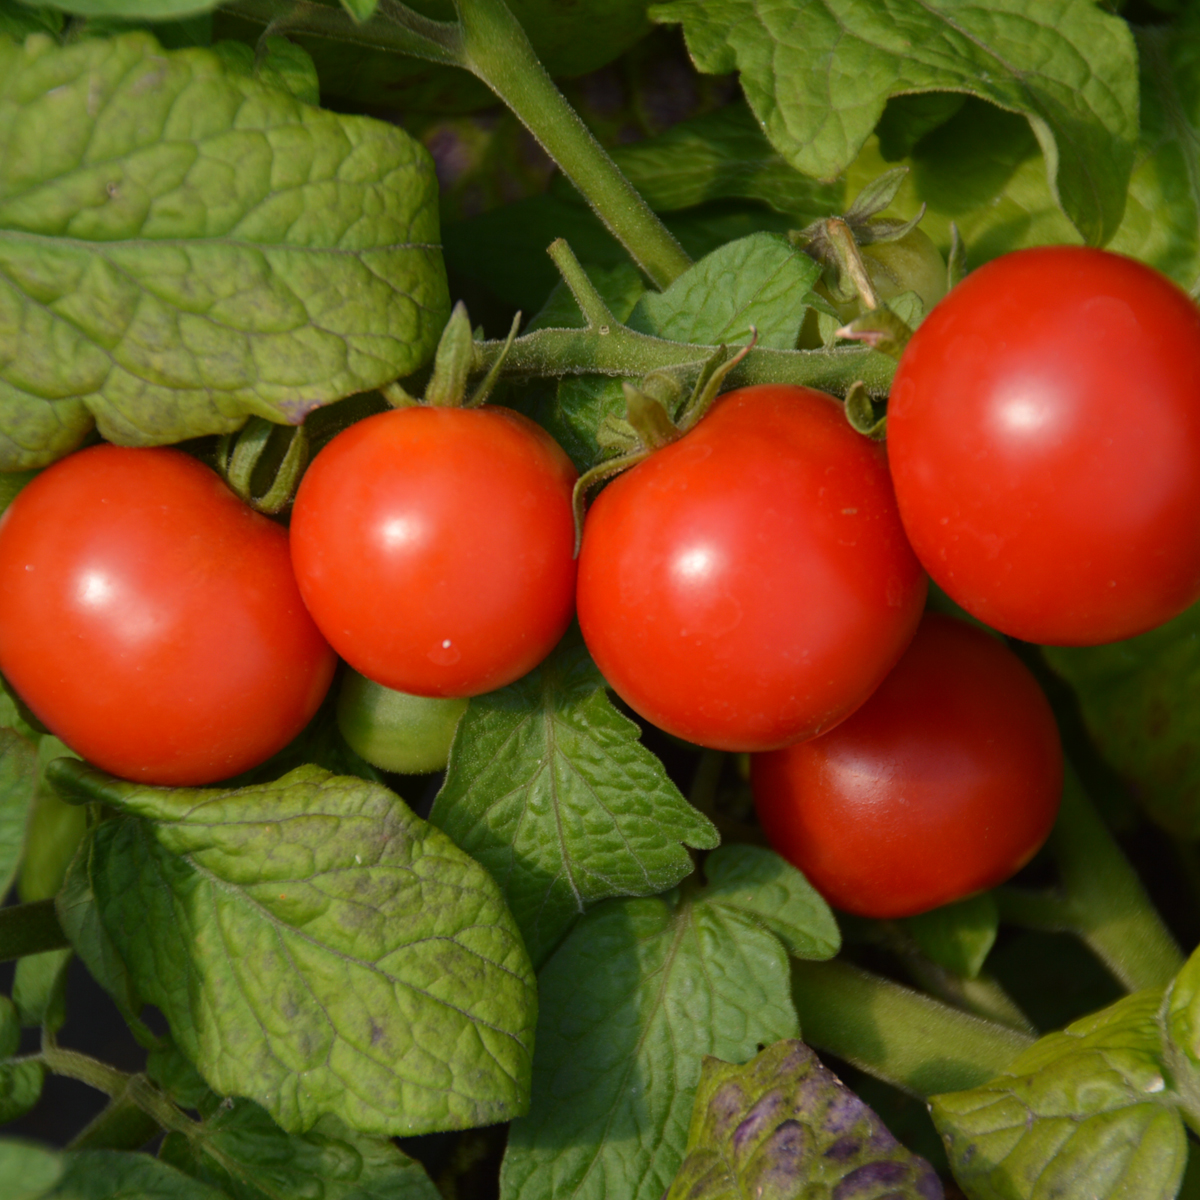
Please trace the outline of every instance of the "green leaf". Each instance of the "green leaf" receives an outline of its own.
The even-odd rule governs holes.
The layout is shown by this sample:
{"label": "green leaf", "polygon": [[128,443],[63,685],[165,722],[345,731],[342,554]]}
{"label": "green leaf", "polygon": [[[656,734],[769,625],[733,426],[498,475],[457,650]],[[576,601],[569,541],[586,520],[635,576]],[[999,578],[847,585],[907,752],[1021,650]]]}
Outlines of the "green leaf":
{"label": "green leaf", "polygon": [[147,1073],[180,1106],[198,1111],[203,1121],[190,1138],[171,1132],[163,1141],[160,1156],[180,1169],[220,1189],[235,1200],[273,1200],[277,1197],[316,1196],[329,1200],[435,1200],[439,1194],[420,1164],[404,1155],[392,1142],[356,1133],[333,1116],[322,1117],[306,1134],[290,1134],[281,1129],[260,1106],[249,1100],[225,1100],[210,1089],[169,1039],[148,1055]]}
{"label": "green leaf", "polygon": [[782,349],[793,349],[808,305],[807,296],[821,274],[820,266],[778,234],[757,233],[718,248],[688,270],[663,292],[645,292],[627,322],[634,329],[678,341],[704,345],[747,342],[751,325],[757,327],[760,347]]}
{"label": "green leaf", "polygon": [[1195,85],[1200,71],[1200,11],[1191,5],[1175,24],[1139,29],[1138,44],[1141,67],[1141,136],[1124,219],[1109,248],[1144,260],[1191,290],[1200,275],[1200,89]]}
{"label": "green leaf", "polygon": [[93,836],[89,833],[69,867],[61,888],[55,899],[55,909],[65,935],[91,975],[112,998],[125,1021],[143,1045],[153,1045],[156,1039],[139,1019],[143,1003],[124,960],[101,920],[92,881],[92,868],[95,848]]}
{"label": "green leaf", "polygon": [[954,973],[969,979],[977,978],[996,939],[999,919],[996,903],[991,893],[983,893],[958,902],[940,907],[914,917],[905,918],[902,923],[924,953],[937,964]]}
{"label": "green leaf", "polygon": [[966,99],[963,94],[951,92],[928,92],[894,96],[888,101],[876,129],[882,155],[889,161],[897,161],[908,156],[924,136],[950,119],[961,109]]}
{"label": "green leaf", "polygon": [[212,50],[232,73],[254,79],[288,93],[304,103],[315,106],[319,104],[319,81],[315,65],[310,55],[302,48],[283,37],[270,36],[256,48],[239,42],[225,41],[213,45]]}
{"label": "green leaf", "polygon": [[760,200],[793,219],[798,228],[842,210],[845,190],[841,183],[824,183],[796,171],[772,146],[748,107],[739,100],[718,110],[676,124],[660,135],[613,150],[614,161],[655,211],[666,212],[692,207],[716,199],[742,198]]}
{"label": "green leaf", "polygon": [[748,101],[775,147],[802,174],[831,179],[846,169],[871,134],[890,96],[922,92],[968,93],[1026,117],[1044,153],[1051,189],[1086,241],[1103,245],[1120,224],[1138,130],[1135,50],[1129,27],[1088,0],[1062,0],[1048,7],[1043,0],[993,0],[972,6],[957,0],[894,0],[886,5],[864,5],[852,0],[823,0],[803,5],[761,5],[752,0],[668,0],[650,7],[652,20],[683,24],[690,54],[702,71],[716,74],[738,69]]}
{"label": "green leaf", "polygon": [[0,1059],[8,1059],[16,1054],[19,1045],[22,1022],[16,1004],[6,996],[0,993]]}
{"label": "green leaf", "polygon": [[386,1135],[468,1127],[507,1120],[527,1105],[536,993],[526,951],[494,882],[480,866],[379,784],[305,765],[272,783],[237,790],[148,788],[111,779],[70,760],[58,760],[51,777],[61,792],[118,808],[122,815],[101,824],[91,837],[90,874],[99,920],[142,997],[161,1009],[180,1048],[215,1091],[259,1101],[288,1132],[303,1132],[329,1112],[364,1132]]}
{"label": "green leaf", "polygon": [[1093,1200],[1170,1197],[1177,1191],[1187,1155],[1184,1126],[1164,1078],[1157,1014],[1162,998],[1161,990],[1142,991],[1038,1041],[997,1078],[978,1088],[931,1097],[932,1116],[946,1143],[955,1177],[972,1200]]}
{"label": "green leaf", "polygon": [[20,1062],[0,1062],[0,1124],[14,1121],[28,1113],[40,1100],[46,1070],[40,1062],[28,1060]]}
{"label": "green leaf", "polygon": [[21,1019],[16,1006],[7,996],[0,995],[0,1123],[6,1123],[17,1119],[29,1111],[40,1098],[44,1076],[44,1068],[41,1063],[33,1061],[15,1062],[9,1061],[18,1050],[21,1028]]}
{"label": "green leaf", "polygon": [[346,11],[358,22],[366,21],[373,15],[377,6],[377,0],[342,0],[342,4]]}
{"label": "green leaf", "polygon": [[31,740],[12,728],[0,727],[0,899],[7,894],[16,876],[24,849],[29,810],[37,790],[38,776],[37,748]]}
{"label": "green leaf", "polygon": [[393,124],[313,109],[280,90],[237,74],[208,50],[164,51],[146,34],[57,47],[46,37],[30,37],[22,48],[0,39],[0,451],[0,470],[43,465],[77,446],[95,423],[105,438],[125,445],[157,444],[238,428],[251,414],[297,424],[311,408],[413,371],[431,352],[449,307],[438,243],[436,183],[428,154]]}
{"label": "green leaf", "polygon": [[942,1196],[941,1184],[929,1163],[904,1149],[870,1108],[819,1062],[814,1052],[798,1040],[786,1040],[769,1047],[743,1066],[705,1057],[688,1136],[687,1155],[664,1200],[739,1200],[750,1196],[781,1200],[810,1194],[924,1200]]}
{"label": "green leaf", "polygon": [[40,1200],[59,1181],[64,1169],[62,1158],[58,1153],[34,1143],[6,1138],[0,1140],[0,1200]]}
{"label": "green leaf", "polygon": [[13,987],[13,999],[18,1009],[22,1026],[43,1027],[54,1033],[61,1029],[66,1017],[65,995],[66,971],[74,951],[68,949],[48,951],[23,957],[17,963]]}
{"label": "green leaf", "polygon": [[541,1007],[535,1056],[533,1098],[529,1115],[513,1123],[501,1176],[501,1197],[659,1200],[683,1159],[692,1104],[704,1054],[741,1062],[764,1044],[799,1035],[791,1000],[787,954],[775,936],[733,908],[709,902],[701,888],[653,899],[608,901],[584,916],[539,976]]}
{"label": "green leaf", "polygon": [[56,9],[37,7],[31,7],[16,0],[0,0],[0,33],[20,42],[30,33],[47,33],[56,37],[60,35],[65,23],[65,18],[62,12]]}
{"label": "green leaf", "polygon": [[[913,216],[923,202],[929,207],[922,227],[945,253],[950,243],[949,222],[955,220],[966,243],[970,265],[976,266],[1002,253],[1032,245],[1079,242],[1079,236],[1060,211],[1046,182],[1042,155],[1028,124],[1020,117],[970,97],[954,117],[923,138],[912,148],[911,169],[896,200],[897,211]],[[1124,217],[1108,248],[1139,258],[1190,289],[1200,276],[1200,123],[1200,91],[1195,85],[1200,54],[1200,10],[1191,8],[1179,22],[1140,30],[1138,36],[1141,84],[1141,129]],[[847,191],[860,187],[887,167],[876,139],[870,139],[846,176]],[[879,127],[880,142],[885,136],[886,115]]]}
{"label": "green leaf", "polygon": [[171,21],[209,11],[216,6],[212,0],[55,0],[56,6],[66,12],[91,18],[117,18],[131,22]]}
{"label": "green leaf", "polygon": [[326,1200],[438,1200],[439,1193],[421,1165],[401,1152],[392,1142],[355,1133],[333,1116],[322,1117],[308,1133],[301,1135],[285,1133],[260,1106],[244,1099],[225,1104],[218,1103],[195,1137],[188,1138],[179,1133],[167,1134],[159,1157],[235,1200],[273,1200],[277,1197],[318,1196]]}
{"label": "green leaf", "polygon": [[1200,835],[1200,711],[1194,702],[1200,682],[1200,604],[1156,629],[1126,641],[1085,648],[1042,647],[1042,654],[1052,669],[1070,684],[1078,699],[1084,722],[1101,756],[1120,774],[1134,784],[1134,794],[1154,821],[1180,838],[1192,840]]}
{"label": "green leaf", "polygon": [[833,957],[841,946],[841,936],[835,919],[828,905],[798,870],[772,851],[743,843],[730,843],[705,859],[704,870],[707,885],[704,894],[705,903],[728,909],[764,926],[782,941],[789,954],[796,958],[822,960]]}
{"label": "green leaf", "polygon": [[[965,243],[971,268],[1000,254],[1031,245],[1080,242],[1080,236],[1064,215],[1047,185],[1044,161],[1032,131],[1021,117],[969,96],[955,116],[920,140],[907,163],[911,167],[893,203],[893,211],[902,216],[914,216],[924,203],[928,208],[921,226],[945,255],[950,245],[950,222],[955,222]],[[876,139],[872,137],[847,173],[848,192],[862,186],[888,167]]]}
{"label": "green leaf", "polygon": [[473,699],[459,727],[444,784],[429,819],[489,870],[500,885],[535,963],[541,963],[576,917],[597,901],[614,896],[647,896],[667,890],[693,870],[685,845],[708,849],[719,841],[715,829],[673,786],[660,762],[639,743],[637,726],[611,706],[603,679],[577,636],[567,638],[543,665],[507,688]]}
{"label": "green leaf", "polygon": [[220,1109],[224,1099],[210,1089],[193,1066],[183,1055],[168,1035],[147,1054],[146,1073],[180,1108],[197,1110],[203,1118],[210,1117]]}
{"label": "green leaf", "polygon": [[165,1162],[144,1153],[109,1150],[89,1150],[63,1153],[63,1173],[56,1186],[40,1194],[45,1200],[228,1200],[224,1193],[184,1174]]}
{"label": "green leaf", "polygon": [[1166,1059],[1172,1079],[1182,1097],[1185,1118],[1194,1130],[1200,1127],[1200,950],[1192,954],[1169,988],[1161,1015],[1165,1038]]}

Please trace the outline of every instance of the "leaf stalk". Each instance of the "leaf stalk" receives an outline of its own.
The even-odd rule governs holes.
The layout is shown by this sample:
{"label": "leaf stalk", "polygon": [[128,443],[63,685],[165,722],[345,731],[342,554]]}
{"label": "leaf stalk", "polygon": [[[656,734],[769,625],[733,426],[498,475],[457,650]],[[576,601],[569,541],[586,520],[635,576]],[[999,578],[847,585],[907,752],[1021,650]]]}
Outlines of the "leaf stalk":
{"label": "leaf stalk", "polygon": [[1034,1041],[1033,1037],[1008,1026],[967,1013],[841,961],[819,962],[792,960],[793,993],[805,1041],[831,1053],[906,1092],[921,1097],[978,1086],[999,1074]]}

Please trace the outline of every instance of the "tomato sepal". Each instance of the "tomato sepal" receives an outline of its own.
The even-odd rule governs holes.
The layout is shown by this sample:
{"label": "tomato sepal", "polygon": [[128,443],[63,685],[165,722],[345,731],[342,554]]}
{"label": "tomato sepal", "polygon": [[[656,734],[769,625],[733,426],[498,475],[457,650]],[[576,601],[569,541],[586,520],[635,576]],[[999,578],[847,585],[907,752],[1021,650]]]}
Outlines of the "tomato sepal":
{"label": "tomato sepal", "polygon": [[863,382],[855,381],[848,390],[844,403],[847,420],[855,431],[873,440],[880,441],[886,439],[886,413],[879,414]]}
{"label": "tomato sepal", "polygon": [[670,414],[680,393],[677,382],[667,372],[654,372],[644,378],[640,387],[627,382],[623,385],[626,398],[626,420],[608,417],[597,440],[618,450],[617,456],[604,460],[578,478],[573,490],[572,503],[575,521],[575,558],[580,552],[588,493],[594,487],[637,465],[654,452],[679,440],[699,422],[713,404],[725,379],[757,343],[756,327],[750,326],[750,342],[731,356],[724,343],[705,362],[692,392],[677,421],[673,421]]}
{"label": "tomato sepal", "polygon": [[277,514],[289,506],[310,456],[309,438],[304,426],[282,426],[257,416],[251,418],[237,433],[223,435],[218,443],[216,462],[218,472],[236,495],[255,510],[266,515]]}

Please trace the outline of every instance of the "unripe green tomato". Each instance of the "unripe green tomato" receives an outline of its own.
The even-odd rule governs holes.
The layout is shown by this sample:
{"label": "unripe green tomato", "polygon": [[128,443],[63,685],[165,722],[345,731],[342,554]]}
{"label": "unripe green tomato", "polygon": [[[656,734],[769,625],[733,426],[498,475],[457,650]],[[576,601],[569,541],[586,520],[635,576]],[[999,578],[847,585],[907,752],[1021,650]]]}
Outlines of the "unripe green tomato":
{"label": "unripe green tomato", "polygon": [[420,774],[444,769],[459,721],[469,702],[464,698],[437,698],[417,696],[386,688],[346,667],[337,702],[337,719],[340,731],[351,748],[369,763],[380,769],[405,774]]}
{"label": "unripe green tomato", "polygon": [[[937,248],[927,234],[919,228],[915,228],[896,241],[871,243],[861,246],[860,250],[870,278],[881,301],[885,302],[904,292],[913,291],[920,297],[927,313],[944,295],[947,289],[947,275],[945,262]],[[864,310],[861,302],[857,299],[835,306],[841,317],[849,323]]]}

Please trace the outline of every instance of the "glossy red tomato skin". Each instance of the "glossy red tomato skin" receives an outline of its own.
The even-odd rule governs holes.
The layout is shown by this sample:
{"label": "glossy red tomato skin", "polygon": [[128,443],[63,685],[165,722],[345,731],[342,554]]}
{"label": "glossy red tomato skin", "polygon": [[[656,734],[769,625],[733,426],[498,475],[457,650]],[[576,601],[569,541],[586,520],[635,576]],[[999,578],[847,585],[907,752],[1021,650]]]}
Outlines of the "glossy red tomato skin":
{"label": "glossy red tomato skin", "polygon": [[546,656],[565,631],[573,613],[576,571],[571,496],[576,473],[565,453],[543,430],[521,415],[500,407],[469,409],[416,406],[371,416],[339,434],[313,461],[298,491],[291,525],[293,562],[306,605],[331,644],[359,673],[389,688],[421,696],[466,697],[497,689],[526,674]]}
{"label": "glossy red tomato skin", "polygon": [[838,723],[863,702],[903,652],[919,620],[927,583],[901,529],[882,449],[850,429],[839,403],[823,393],[794,386],[762,385],[725,394],[693,430],[606,486],[587,515],[580,558],[578,613],[583,636],[608,683],[641,717],[686,740],[724,750],[764,750],[816,735]]}
{"label": "glossy red tomato skin", "polygon": [[0,520],[0,671],[48,728],[88,761],[113,774],[151,784],[195,786],[227,778],[266,759],[297,735],[316,711],[331,681],[337,660],[303,606],[291,569],[286,530],[244,505],[211,470],[181,451],[98,446],[78,452],[52,465],[25,488]]}
{"label": "glossy red tomato skin", "polygon": [[990,262],[966,278],[934,309],[907,346],[894,380],[888,412],[888,449],[901,513],[913,547],[936,582],[966,610],[998,630],[1029,641],[1065,645],[1097,644],[1130,637],[1167,621],[1200,597],[1200,310],[1169,280],[1134,260],[1098,250],[1060,246],[1016,252]]}
{"label": "glossy red tomato skin", "polygon": [[824,737],[752,758],[751,775],[758,817],[774,848],[797,867],[833,906],[858,915],[885,919],[914,915],[1002,883],[1028,861],[1049,835],[1060,803],[1064,761],[1052,711],[1033,677],[1012,652],[984,631],[939,614],[928,614],[896,668],[858,711]]}

